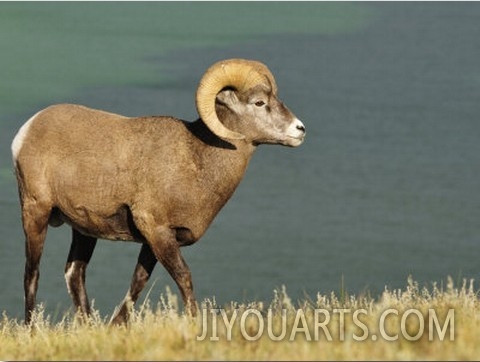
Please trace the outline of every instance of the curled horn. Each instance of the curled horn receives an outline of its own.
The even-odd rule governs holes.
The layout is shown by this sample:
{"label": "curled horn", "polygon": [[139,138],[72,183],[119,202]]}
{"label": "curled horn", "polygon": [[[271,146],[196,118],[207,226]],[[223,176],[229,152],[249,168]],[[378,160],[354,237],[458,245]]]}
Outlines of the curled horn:
{"label": "curled horn", "polygon": [[223,89],[227,87],[231,87],[241,92],[251,88],[259,84],[269,82],[274,94],[276,94],[277,89],[275,81],[272,74],[265,65],[259,62],[241,59],[231,59],[218,62],[210,67],[203,76],[196,93],[196,104],[198,112],[203,121],[211,131],[221,138],[232,139],[243,139],[244,135],[226,128],[218,119],[215,109],[215,100],[218,93]]}

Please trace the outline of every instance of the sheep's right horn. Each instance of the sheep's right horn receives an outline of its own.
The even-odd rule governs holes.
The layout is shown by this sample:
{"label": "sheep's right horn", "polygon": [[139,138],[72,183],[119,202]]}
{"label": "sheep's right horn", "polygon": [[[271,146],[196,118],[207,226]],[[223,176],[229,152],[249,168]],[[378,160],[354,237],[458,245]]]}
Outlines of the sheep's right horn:
{"label": "sheep's right horn", "polygon": [[268,83],[274,94],[277,90],[275,80],[266,66],[259,62],[241,59],[231,59],[215,63],[209,68],[201,79],[196,95],[196,100],[197,110],[200,116],[209,129],[219,137],[229,139],[243,139],[244,135],[230,130],[223,125],[218,118],[215,109],[215,99],[218,93],[223,89],[227,87],[231,87],[240,91],[243,91],[262,83]]}

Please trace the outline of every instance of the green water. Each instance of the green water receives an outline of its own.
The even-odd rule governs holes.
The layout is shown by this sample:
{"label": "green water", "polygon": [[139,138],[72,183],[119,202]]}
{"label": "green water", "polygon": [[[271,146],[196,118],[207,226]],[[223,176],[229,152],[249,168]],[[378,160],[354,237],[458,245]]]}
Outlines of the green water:
{"label": "green water", "polygon": [[[387,285],[392,288],[403,286],[409,274],[422,283],[443,280],[447,275],[479,279],[480,199],[479,193],[480,145],[480,5],[474,3],[183,3],[0,3],[0,193],[0,286],[0,309],[12,316],[23,316],[23,241],[15,182],[11,169],[10,142],[21,124],[39,109],[53,103],[73,102],[128,115],[169,114],[185,119],[195,120],[194,93],[199,78],[209,65],[221,58],[242,57],[265,61],[277,78],[281,97],[307,126],[307,140],[299,149],[260,146],[240,187],[201,241],[183,251],[191,268],[198,297],[215,297],[220,304],[234,300],[271,299],[273,289],[284,284],[293,298],[340,289],[342,278],[348,291],[357,294],[369,289],[375,296]],[[97,247],[87,275],[89,294],[103,314],[111,313],[126,291],[139,249],[137,244],[101,242]],[[69,246],[70,231],[65,227],[49,230],[42,265],[38,298],[54,313],[70,306],[63,278],[63,269]],[[159,266],[150,285],[154,300],[172,281]]]}

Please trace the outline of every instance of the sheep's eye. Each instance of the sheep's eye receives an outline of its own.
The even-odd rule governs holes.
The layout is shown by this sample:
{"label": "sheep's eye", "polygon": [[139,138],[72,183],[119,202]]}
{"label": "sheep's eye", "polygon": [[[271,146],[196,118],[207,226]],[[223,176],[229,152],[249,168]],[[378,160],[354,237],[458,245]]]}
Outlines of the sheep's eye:
{"label": "sheep's eye", "polygon": [[265,102],[261,100],[257,101],[256,100],[255,104],[257,107],[261,107],[265,105]]}

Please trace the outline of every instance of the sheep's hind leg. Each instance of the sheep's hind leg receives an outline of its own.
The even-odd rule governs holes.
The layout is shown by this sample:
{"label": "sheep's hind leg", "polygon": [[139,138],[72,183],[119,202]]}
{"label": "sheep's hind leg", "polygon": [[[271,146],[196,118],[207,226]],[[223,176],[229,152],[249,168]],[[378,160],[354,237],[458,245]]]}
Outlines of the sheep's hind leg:
{"label": "sheep's hind leg", "polygon": [[140,294],[150,277],[157,262],[156,258],[148,244],[143,244],[139,255],[137,264],[131,282],[130,288],[121,305],[117,309],[111,321],[112,324],[122,324],[128,321],[130,309],[137,300]]}
{"label": "sheep's hind leg", "polygon": [[89,316],[91,312],[85,285],[86,271],[87,266],[90,260],[97,242],[96,238],[84,235],[72,228],[72,241],[70,250],[65,268],[65,278],[68,290],[72,298],[76,311],[80,311],[83,316]]}
{"label": "sheep's hind leg", "polygon": [[24,280],[25,304],[25,322],[28,326],[32,320],[32,316],[36,303],[36,295],[38,288],[38,283],[40,274],[39,269],[40,260],[42,255],[48,224],[48,220],[50,209],[36,201],[30,202],[27,200],[22,200],[22,219],[24,231],[26,239],[25,245],[26,258]]}

